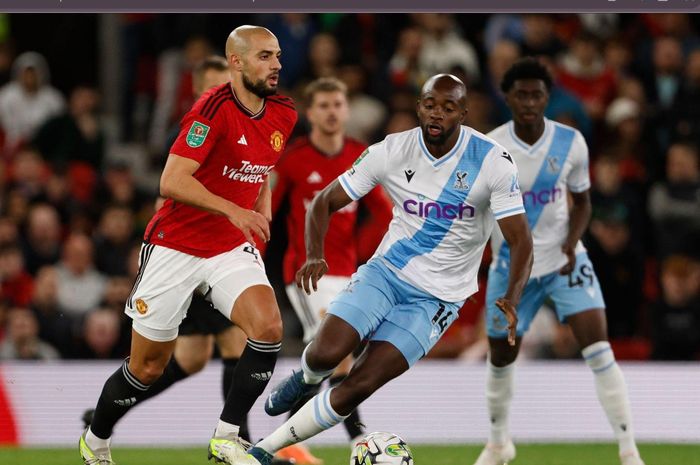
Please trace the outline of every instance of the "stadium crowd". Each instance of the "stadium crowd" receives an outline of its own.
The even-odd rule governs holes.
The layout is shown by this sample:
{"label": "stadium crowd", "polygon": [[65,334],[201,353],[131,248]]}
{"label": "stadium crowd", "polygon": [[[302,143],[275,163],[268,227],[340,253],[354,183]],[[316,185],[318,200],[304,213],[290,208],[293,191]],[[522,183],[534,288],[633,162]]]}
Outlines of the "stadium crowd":
{"label": "stadium crowd", "polygon": [[[585,242],[604,291],[610,336],[619,359],[699,360],[700,354],[700,17],[677,14],[591,14],[581,15],[317,14],[290,13],[267,15],[120,15],[122,87],[108,91],[119,93],[119,115],[108,115],[101,109],[99,83],[75,81],[53,88],[49,64],[72,59],[69,54],[50,47],[38,53],[13,34],[14,17],[3,15],[0,36],[0,359],[119,358],[128,352],[131,320],[122,313],[137,271],[142,233],[154,211],[158,177],[180,118],[193,103],[191,69],[206,56],[222,52],[214,47],[233,25],[249,22],[266,26],[277,35],[283,50],[282,93],[296,98],[300,119],[295,132],[302,135],[306,130],[301,92],[305,84],[320,76],[337,76],[348,85],[351,114],[347,134],[367,144],[416,125],[415,97],[427,76],[446,71],[461,77],[469,89],[469,125],[485,133],[510,119],[499,86],[502,75],[519,56],[539,56],[556,78],[546,116],[580,128],[590,146],[593,216]],[[480,319],[483,296],[478,296],[433,355],[443,357],[485,353]],[[536,357],[578,357],[569,333],[544,317],[527,352]],[[279,283],[281,253],[285,246],[283,222],[275,221],[266,259],[274,283]],[[280,285],[277,293],[286,314],[286,346],[299,349],[301,335]],[[117,132],[104,123],[107,115],[119,120]]]}

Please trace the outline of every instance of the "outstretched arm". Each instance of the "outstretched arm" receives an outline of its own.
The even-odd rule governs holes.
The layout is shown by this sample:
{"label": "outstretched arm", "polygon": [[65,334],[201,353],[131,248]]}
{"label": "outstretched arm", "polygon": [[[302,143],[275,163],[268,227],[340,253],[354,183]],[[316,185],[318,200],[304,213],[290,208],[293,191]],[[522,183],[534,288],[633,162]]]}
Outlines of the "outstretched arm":
{"label": "outstretched arm", "polygon": [[317,282],[328,270],[328,266],[324,258],[324,240],[329,224],[332,213],[348,205],[352,200],[347,194],[337,179],[336,179],[314,197],[306,215],[305,230],[306,262],[296,274],[296,282],[298,287],[303,289],[308,294],[317,290]]}
{"label": "outstretched arm", "polygon": [[511,251],[508,287],[505,295],[496,301],[496,305],[505,315],[508,321],[509,334],[508,339],[510,345],[514,345],[516,336],[517,320],[516,308],[519,303],[523,290],[529,279],[533,261],[533,251],[532,238],[525,213],[498,219],[498,224]]}

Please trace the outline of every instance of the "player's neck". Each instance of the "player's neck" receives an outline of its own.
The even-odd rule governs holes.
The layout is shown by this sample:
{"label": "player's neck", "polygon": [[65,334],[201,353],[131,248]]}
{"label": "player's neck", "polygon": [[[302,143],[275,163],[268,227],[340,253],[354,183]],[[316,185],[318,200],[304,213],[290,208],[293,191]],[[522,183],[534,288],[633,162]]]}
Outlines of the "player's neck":
{"label": "player's neck", "polygon": [[342,150],[344,143],[344,133],[341,131],[332,134],[324,133],[319,130],[312,129],[309,135],[309,139],[315,148],[326,155],[332,156],[337,154]]}
{"label": "player's neck", "polygon": [[231,82],[231,86],[235,95],[235,96],[242,105],[253,114],[257,114],[263,107],[265,99],[260,97],[247,89],[243,84],[242,80],[234,78]]}
{"label": "player's neck", "polygon": [[521,140],[529,145],[534,145],[540,138],[543,134],[545,130],[545,122],[544,118],[534,123],[527,125],[520,125],[516,122],[514,122],[514,127],[515,133],[518,137]]}

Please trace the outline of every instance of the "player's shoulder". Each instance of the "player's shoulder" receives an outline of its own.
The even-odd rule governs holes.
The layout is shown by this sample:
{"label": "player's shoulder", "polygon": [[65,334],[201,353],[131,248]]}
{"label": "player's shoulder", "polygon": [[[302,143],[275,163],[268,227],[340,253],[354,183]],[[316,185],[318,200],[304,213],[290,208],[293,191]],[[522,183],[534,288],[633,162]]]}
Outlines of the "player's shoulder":
{"label": "player's shoulder", "polygon": [[269,109],[273,111],[296,121],[297,117],[297,112],[294,101],[291,97],[286,96],[284,95],[277,94],[266,97],[266,101],[270,107]]}
{"label": "player's shoulder", "polygon": [[403,152],[418,140],[420,130],[419,126],[414,128],[400,132],[388,134],[384,139],[370,146],[369,149],[380,150],[384,150],[388,153]]}
{"label": "player's shoulder", "polygon": [[501,141],[505,139],[509,134],[509,127],[510,121],[495,128],[487,133],[486,136],[497,141]]}
{"label": "player's shoulder", "polygon": [[212,88],[204,92],[194,104],[192,108],[191,113],[198,115],[212,122],[218,115],[222,114],[221,110],[227,102],[232,102],[233,96],[230,85],[228,82]]}
{"label": "player's shoulder", "polygon": [[493,131],[489,132],[489,135],[480,132],[472,127],[464,127],[468,132],[471,139],[475,139],[482,148],[482,151],[485,157],[493,155],[499,157],[508,152],[508,150],[496,139],[491,135]]}
{"label": "player's shoulder", "polygon": [[547,119],[547,123],[551,124],[554,130],[553,143],[557,143],[557,140],[561,140],[562,143],[571,144],[571,151],[576,153],[581,152],[587,154],[588,150],[587,144],[583,135],[577,128],[552,120]]}
{"label": "player's shoulder", "polygon": [[314,150],[313,146],[308,137],[304,135],[292,139],[285,149],[277,164],[278,169],[284,168],[294,163],[306,154]]}

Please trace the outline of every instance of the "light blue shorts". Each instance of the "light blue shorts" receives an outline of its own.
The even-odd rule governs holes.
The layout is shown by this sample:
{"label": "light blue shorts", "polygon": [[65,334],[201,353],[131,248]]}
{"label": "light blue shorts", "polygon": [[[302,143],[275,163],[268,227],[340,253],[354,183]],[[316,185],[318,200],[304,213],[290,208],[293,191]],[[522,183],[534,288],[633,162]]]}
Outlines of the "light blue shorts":
{"label": "light blue shorts", "polygon": [[[569,275],[560,275],[558,270],[543,276],[529,280],[523,292],[520,304],[517,308],[518,318],[517,335],[522,336],[528,329],[537,312],[548,296],[555,305],[555,310],[560,321],[564,322],[568,317],[586,310],[605,307],[600,285],[589,257],[584,252],[577,255],[575,270]],[[486,323],[488,336],[494,338],[507,338],[507,321],[500,310],[495,305],[495,301],[504,295],[507,289],[508,281],[507,270],[496,270],[492,268],[489,272],[486,300],[487,310],[487,318]]]}
{"label": "light blue shorts", "polygon": [[379,259],[374,259],[359,268],[352,277],[347,287],[337,295],[330,305],[328,312],[342,319],[352,326],[359,334],[360,338],[388,342],[395,346],[404,356],[410,367],[427,353],[456,318],[464,302],[445,302],[401,280]]}

